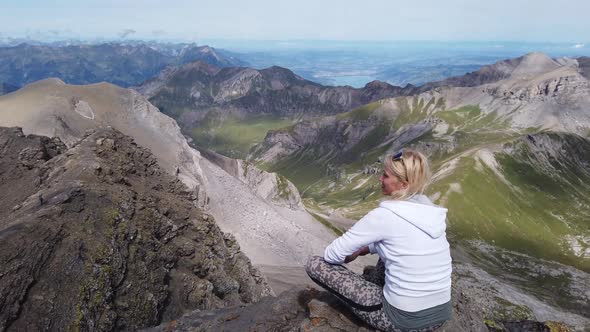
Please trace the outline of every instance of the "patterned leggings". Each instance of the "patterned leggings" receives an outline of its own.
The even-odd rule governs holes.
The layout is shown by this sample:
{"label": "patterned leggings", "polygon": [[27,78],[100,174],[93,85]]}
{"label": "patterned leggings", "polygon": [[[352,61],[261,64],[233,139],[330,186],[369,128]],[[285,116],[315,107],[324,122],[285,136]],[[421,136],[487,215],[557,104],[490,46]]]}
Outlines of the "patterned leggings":
{"label": "patterned leggings", "polygon": [[382,302],[384,270],[384,264],[380,261],[375,269],[370,273],[365,272],[366,276],[364,277],[355,273],[340,265],[333,265],[325,262],[323,258],[318,256],[313,256],[308,261],[306,265],[306,271],[312,280],[335,295],[347,305],[351,309],[354,314],[373,327],[383,331],[404,332],[430,332],[439,328],[442,324],[422,329],[410,330],[403,330],[395,327],[384,312]]}

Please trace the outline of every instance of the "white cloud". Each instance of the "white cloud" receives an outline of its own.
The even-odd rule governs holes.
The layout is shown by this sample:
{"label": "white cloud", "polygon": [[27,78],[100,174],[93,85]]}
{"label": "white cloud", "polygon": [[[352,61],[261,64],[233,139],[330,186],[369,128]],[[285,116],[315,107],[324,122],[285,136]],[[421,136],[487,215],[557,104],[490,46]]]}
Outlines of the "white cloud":
{"label": "white cloud", "polygon": [[577,43],[579,44],[576,44],[573,46],[572,47],[577,49],[582,48],[586,47],[585,46],[585,44],[581,43]]}
{"label": "white cloud", "polygon": [[125,29],[119,33],[120,38],[125,38],[130,35],[136,33],[136,30],[130,29]]}

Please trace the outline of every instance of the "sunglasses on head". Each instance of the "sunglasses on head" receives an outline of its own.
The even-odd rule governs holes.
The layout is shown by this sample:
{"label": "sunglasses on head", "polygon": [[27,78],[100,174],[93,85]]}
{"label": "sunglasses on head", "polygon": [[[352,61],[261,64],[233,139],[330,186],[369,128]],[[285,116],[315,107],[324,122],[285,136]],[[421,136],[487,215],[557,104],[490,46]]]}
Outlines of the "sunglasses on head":
{"label": "sunglasses on head", "polygon": [[402,148],[399,152],[394,155],[393,154],[392,161],[404,160],[403,159],[403,150]]}

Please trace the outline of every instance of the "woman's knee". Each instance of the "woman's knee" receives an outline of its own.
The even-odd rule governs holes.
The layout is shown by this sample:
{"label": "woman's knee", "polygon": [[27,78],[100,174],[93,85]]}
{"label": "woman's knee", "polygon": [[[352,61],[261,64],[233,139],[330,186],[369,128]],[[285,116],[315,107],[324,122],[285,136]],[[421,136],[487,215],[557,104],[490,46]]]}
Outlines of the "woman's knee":
{"label": "woman's knee", "polygon": [[305,266],[305,269],[307,273],[310,277],[315,277],[319,275],[321,270],[321,266],[322,264],[326,264],[323,258],[319,256],[311,256],[308,260]]}

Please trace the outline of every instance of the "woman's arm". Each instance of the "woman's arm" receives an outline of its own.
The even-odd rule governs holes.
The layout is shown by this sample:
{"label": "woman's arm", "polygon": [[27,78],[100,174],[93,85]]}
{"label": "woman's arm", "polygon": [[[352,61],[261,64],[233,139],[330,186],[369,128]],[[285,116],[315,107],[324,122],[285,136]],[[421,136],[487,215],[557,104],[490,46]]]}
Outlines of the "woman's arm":
{"label": "woman's arm", "polygon": [[362,256],[366,255],[370,253],[369,248],[370,247],[366,246],[361,248],[354,253],[348,256],[346,256],[344,263],[348,263],[355,260],[358,256]]}
{"label": "woman's arm", "polygon": [[348,256],[353,256],[348,258],[351,261],[359,256],[363,247],[366,247],[383,239],[384,224],[388,215],[380,207],[368,213],[344,234],[335,240],[325,249],[324,256],[325,261],[332,264],[341,264],[346,262]]}

